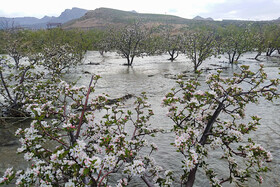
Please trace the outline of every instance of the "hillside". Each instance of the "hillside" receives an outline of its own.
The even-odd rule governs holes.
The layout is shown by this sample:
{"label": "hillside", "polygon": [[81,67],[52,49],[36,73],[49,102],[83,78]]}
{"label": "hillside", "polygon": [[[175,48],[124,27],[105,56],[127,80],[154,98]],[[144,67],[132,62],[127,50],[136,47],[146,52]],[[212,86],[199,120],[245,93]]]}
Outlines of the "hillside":
{"label": "hillside", "polygon": [[127,24],[132,21],[138,19],[142,20],[143,22],[147,24],[151,23],[156,24],[156,23],[161,24],[186,24],[190,22],[190,20],[176,16],[159,14],[148,14],[138,13],[134,11],[125,11],[113,9],[105,8],[99,8],[94,10],[88,11],[85,15],[80,18],[76,20],[71,21],[67,23],[62,26],[66,29],[77,28],[85,29],[88,28],[103,28],[109,25],[120,25]]}
{"label": "hillside", "polygon": [[[242,25],[244,23],[253,23],[257,21],[230,20],[216,21],[211,18],[205,18],[198,16],[192,19],[186,19],[181,17],[170,15],[160,14],[156,14],[138,13],[135,11],[125,11],[107,8],[99,8],[97,9],[88,11],[85,15],[78,19],[67,22],[63,26],[64,29],[85,29],[100,28],[102,29],[108,26],[119,26],[126,25],[130,23],[134,20],[139,20],[143,21],[147,25],[172,25],[176,27],[195,27],[201,25],[219,25],[224,26],[230,24]],[[258,22],[262,24],[265,22]]]}
{"label": "hillside", "polygon": [[[229,20],[215,21],[211,18],[205,18],[197,16],[192,19],[187,19],[172,15],[158,14],[137,13],[135,10],[129,11],[125,11],[107,8],[100,8],[93,10],[88,10],[77,8],[73,8],[71,9],[67,9],[63,12],[57,17],[52,17],[46,16],[40,19],[33,17],[28,17],[10,18],[0,17],[0,29],[11,27],[21,27],[31,29],[43,29],[47,28],[47,23],[62,23],[64,29],[84,29],[101,28],[105,28],[108,26],[119,26],[126,25],[130,23],[134,20],[139,20],[143,21],[147,25],[172,25],[179,28],[182,27],[189,27],[203,25],[219,25],[224,26],[229,24],[233,24],[240,25],[244,23],[255,23],[256,21]],[[258,24],[263,24],[271,21],[259,21]],[[280,22],[280,18],[277,20],[273,20],[273,22]]]}

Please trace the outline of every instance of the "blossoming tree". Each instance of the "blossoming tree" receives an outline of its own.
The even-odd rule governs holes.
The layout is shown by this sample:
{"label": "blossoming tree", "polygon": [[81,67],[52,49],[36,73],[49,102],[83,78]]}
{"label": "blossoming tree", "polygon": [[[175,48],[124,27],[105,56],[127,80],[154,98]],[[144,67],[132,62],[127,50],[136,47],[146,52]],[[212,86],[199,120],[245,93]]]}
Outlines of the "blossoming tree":
{"label": "blossoming tree", "polygon": [[135,57],[142,56],[143,56],[146,51],[145,50],[146,44],[145,46],[145,41],[149,38],[150,34],[151,31],[147,28],[145,28],[141,21],[134,21],[134,23],[126,26],[120,29],[114,28],[109,31],[110,35],[107,37],[109,37],[109,41],[111,41],[110,48],[116,49],[119,54],[123,57],[127,59],[127,65],[131,67]]}
{"label": "blossoming tree", "polygon": [[[90,93],[94,91],[99,76],[93,76],[88,89],[85,86],[79,87],[74,86],[63,81],[58,85],[54,84],[51,90],[56,90],[52,93],[48,93],[53,96],[54,100],[47,100],[43,97],[32,101],[36,104],[30,104],[26,106],[27,110],[31,113],[34,119],[29,128],[17,130],[16,135],[20,137],[21,146],[17,152],[24,154],[24,159],[33,163],[24,171],[14,171],[10,168],[4,173],[4,177],[0,178],[0,184],[8,183],[14,178],[16,178],[16,185],[23,186],[28,186],[32,185],[39,186],[59,186],[63,185],[68,186],[106,186],[113,182],[118,184],[118,186],[126,186],[130,181],[132,177],[140,177],[149,187],[154,183],[163,184],[171,182],[171,171],[161,173],[163,169],[157,165],[151,155],[153,151],[157,150],[157,146],[153,143],[146,140],[145,136],[152,136],[161,130],[153,128],[148,122],[153,113],[146,101],[146,97],[144,92],[141,97],[136,97],[134,112],[128,110],[124,111],[120,109],[121,103],[117,102],[112,106],[108,106],[106,96],[98,96],[90,98]],[[147,155],[142,152],[143,149],[148,150]],[[111,179],[112,176],[119,179],[118,181]],[[96,117],[98,114],[101,119]]]}
{"label": "blossoming tree", "polygon": [[194,66],[194,72],[197,72],[199,67],[208,58],[209,58],[216,53],[214,49],[215,44],[216,42],[214,36],[213,31],[211,31],[203,29],[198,29],[200,30],[189,31],[185,33],[184,38],[184,42],[185,48],[184,52],[186,55],[192,62]]}
{"label": "blossoming tree", "polygon": [[[176,135],[174,145],[183,156],[182,164],[183,174],[181,180],[187,186],[193,186],[195,179],[197,169],[201,167],[213,186],[222,186],[222,184],[227,182],[234,183],[238,185],[246,181],[251,177],[261,183],[262,179],[260,173],[267,171],[267,167],[264,163],[272,160],[272,155],[260,145],[255,143],[250,137],[246,139],[246,135],[256,130],[260,123],[261,118],[257,116],[251,116],[251,122],[244,121],[246,110],[246,106],[250,103],[258,103],[260,97],[264,97],[266,100],[271,101],[279,96],[276,92],[279,84],[279,79],[267,81],[267,76],[261,64],[259,71],[255,73],[249,70],[249,66],[241,66],[241,74],[234,73],[234,76],[230,78],[223,78],[220,71],[216,74],[210,74],[206,81],[209,89],[204,91],[198,90],[200,83],[196,80],[190,80],[186,82],[179,80],[177,82],[180,88],[174,89],[167,94],[163,101],[163,105],[168,107],[169,111],[168,115],[174,123],[174,131]],[[218,151],[222,162],[228,165],[229,174],[223,173],[219,173],[213,169],[208,161],[210,153],[215,150]]]}
{"label": "blossoming tree", "polygon": [[37,83],[42,80],[43,75],[41,71],[34,72],[36,63],[38,65],[38,59],[36,55],[28,55],[28,63],[20,64],[17,65],[17,69],[14,69],[14,63],[12,63],[4,56],[0,56],[0,95],[3,99],[0,105],[1,107],[0,114],[5,112],[5,115],[16,116],[23,116],[24,112],[22,109],[23,104],[26,97],[30,97],[35,93],[30,94],[36,84],[33,82]]}
{"label": "blossoming tree", "polygon": [[[79,54],[75,52],[75,48],[67,44],[63,45],[55,44],[51,47],[44,46],[44,51],[40,53],[35,52],[31,52],[28,54],[26,54],[26,61],[17,64],[11,61],[5,56],[0,56],[0,97],[3,97],[3,101],[0,104],[1,108],[0,113],[6,113],[5,116],[28,116],[25,112],[22,107],[29,99],[35,97],[40,97],[41,93],[45,96],[52,97],[51,95],[46,94],[49,83],[50,84],[57,83],[58,79],[67,71],[64,70],[77,65],[80,61]],[[17,68],[15,69],[15,65]]]}

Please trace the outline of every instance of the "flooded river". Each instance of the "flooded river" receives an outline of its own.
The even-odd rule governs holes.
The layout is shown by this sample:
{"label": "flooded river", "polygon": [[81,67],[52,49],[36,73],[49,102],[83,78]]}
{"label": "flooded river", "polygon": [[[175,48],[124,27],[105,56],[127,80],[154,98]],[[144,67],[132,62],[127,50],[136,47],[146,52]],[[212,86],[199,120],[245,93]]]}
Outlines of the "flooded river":
{"label": "flooded river", "polygon": [[[100,56],[98,52],[92,51],[87,53],[82,65],[72,70],[71,75],[66,75],[66,79],[72,80],[79,79],[78,84],[87,86],[90,80],[91,74],[98,74],[102,76],[97,85],[96,94],[102,93],[106,93],[113,98],[121,97],[127,94],[139,95],[143,91],[147,93],[148,101],[151,105],[155,115],[151,120],[152,126],[163,128],[167,130],[171,129],[173,125],[171,121],[166,117],[167,109],[161,107],[161,101],[164,96],[172,87],[176,86],[174,77],[178,74],[185,72],[186,77],[193,77],[191,62],[183,55],[179,56],[178,59],[173,62],[168,61],[169,56],[165,55],[140,58],[136,58],[132,67],[122,66],[127,61],[114,53],[106,53],[104,57]],[[255,141],[263,146],[272,153],[274,160],[268,165],[272,170],[265,174],[263,186],[280,186],[280,114],[280,100],[273,103],[263,102],[256,106],[252,105],[248,106],[248,114],[256,114],[262,117],[262,126],[252,136]],[[13,166],[17,168],[23,168],[25,164],[21,155],[16,155],[16,150],[19,145],[13,135],[16,128],[24,125],[24,122],[15,125],[0,126],[0,174],[5,168]],[[174,141],[173,133],[167,133],[156,137],[152,140],[158,145],[159,149],[155,155],[156,161],[166,169],[170,169],[174,170],[175,176],[180,174],[181,169],[180,156],[174,150],[170,144]],[[259,63],[264,63],[267,72],[270,78],[278,76],[280,63],[280,59],[273,57],[261,57],[262,62],[252,60],[255,54],[246,54],[241,58],[240,63],[249,65],[254,69],[258,68]],[[223,74],[229,76],[238,69],[236,65],[229,65],[226,59],[222,58],[217,58],[206,60],[202,67],[204,69],[201,77],[201,81],[205,80],[205,76],[210,72],[216,71],[210,69],[225,68]],[[198,172],[196,178],[195,186],[209,186],[209,183],[202,172]],[[221,172],[227,172],[227,168],[220,167],[219,162],[213,162],[212,167],[217,169]],[[258,186],[256,183],[252,182],[244,186]],[[134,181],[133,186],[141,186],[138,181]],[[216,153],[211,154],[214,160],[218,158]]]}

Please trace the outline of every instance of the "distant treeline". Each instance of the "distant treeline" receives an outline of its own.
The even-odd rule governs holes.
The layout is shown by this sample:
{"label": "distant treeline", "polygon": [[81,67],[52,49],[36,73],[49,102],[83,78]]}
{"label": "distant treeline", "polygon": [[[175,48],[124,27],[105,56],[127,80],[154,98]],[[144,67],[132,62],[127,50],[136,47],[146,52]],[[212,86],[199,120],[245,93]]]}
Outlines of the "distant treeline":
{"label": "distant treeline", "polygon": [[[230,22],[230,24],[225,22],[208,22],[202,21],[195,24],[183,26],[169,25],[161,25],[153,26],[145,24],[139,24],[136,26],[126,26],[125,28],[115,27],[110,27],[100,30],[96,29],[86,30],[64,30],[60,28],[45,30],[38,30],[34,31],[30,30],[10,29],[0,31],[0,54],[22,53],[24,57],[24,53],[37,52],[41,52],[44,47],[48,46],[66,44],[73,46],[76,50],[82,54],[89,50],[99,50],[101,54],[107,51],[115,50],[120,51],[120,49],[131,52],[131,46],[125,46],[124,41],[137,42],[137,36],[139,40],[137,44],[142,44],[137,46],[137,57],[141,54],[158,54],[166,52],[170,54],[171,60],[175,59],[176,53],[186,53],[189,48],[190,40],[197,40],[203,36],[205,40],[211,40],[211,54],[227,54],[233,51],[234,55],[240,56],[243,52],[254,51],[258,52],[256,58],[264,52],[268,57],[275,51],[280,52],[280,25],[276,22]],[[117,44],[123,43],[123,47]],[[232,63],[235,59],[229,61]],[[232,58],[231,54],[228,59]],[[121,52],[124,57],[126,55]]]}

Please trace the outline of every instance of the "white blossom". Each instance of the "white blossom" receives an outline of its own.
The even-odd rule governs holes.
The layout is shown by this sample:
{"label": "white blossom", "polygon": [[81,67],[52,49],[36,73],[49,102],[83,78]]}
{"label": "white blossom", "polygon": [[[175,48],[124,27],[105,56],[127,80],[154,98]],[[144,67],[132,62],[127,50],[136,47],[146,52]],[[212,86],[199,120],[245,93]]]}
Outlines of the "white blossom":
{"label": "white blossom", "polygon": [[75,187],[76,186],[74,182],[71,181],[73,180],[69,180],[69,181],[65,183],[65,187]]}
{"label": "white blossom", "polygon": [[28,152],[24,154],[24,159],[28,161],[30,161],[34,155],[33,153]]}
{"label": "white blossom", "polygon": [[113,169],[115,166],[117,161],[115,156],[109,156],[107,154],[104,158],[104,166],[105,168],[109,168],[109,170]]}
{"label": "white blossom", "polygon": [[192,168],[193,169],[195,166],[195,165],[193,161],[188,159],[184,159],[183,163],[184,161],[183,169],[187,171],[188,172],[190,172]]}
{"label": "white blossom", "polygon": [[231,129],[228,131],[228,135],[233,136],[231,137],[236,137],[238,141],[241,141],[243,137],[243,134],[240,132],[236,130]]}
{"label": "white blossom", "polygon": [[131,175],[135,176],[139,176],[143,175],[144,171],[145,173],[144,163],[140,160],[135,160],[134,159],[133,164],[127,164],[124,169],[124,171],[128,172]]}

